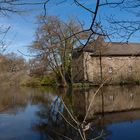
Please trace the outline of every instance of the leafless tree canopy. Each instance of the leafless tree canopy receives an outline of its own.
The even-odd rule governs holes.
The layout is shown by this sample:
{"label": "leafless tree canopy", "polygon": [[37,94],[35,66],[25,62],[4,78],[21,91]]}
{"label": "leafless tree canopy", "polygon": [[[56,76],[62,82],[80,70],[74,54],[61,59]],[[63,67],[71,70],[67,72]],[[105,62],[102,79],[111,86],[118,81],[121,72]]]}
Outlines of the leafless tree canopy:
{"label": "leafless tree canopy", "polygon": [[[27,6],[30,6],[41,5],[43,10],[44,7],[44,10],[45,11],[46,11],[46,7],[45,9],[47,2],[48,4],[49,0],[40,0],[39,2],[35,1],[28,0],[30,1],[24,0],[0,0],[0,17],[1,19],[6,16],[6,17],[10,17],[13,14],[18,14],[22,15],[22,12],[23,14],[26,10],[27,12]],[[11,27],[9,26],[4,25],[0,25],[0,53],[3,53],[7,47],[6,43],[5,38],[8,32]],[[44,13],[45,16],[45,12]]]}
{"label": "leafless tree canopy", "polygon": [[[46,16],[47,8],[46,8],[48,3],[54,3],[54,5],[59,5],[64,3],[68,3],[74,5],[81,8],[82,9],[87,13],[91,14],[92,19],[90,24],[89,27],[82,29],[79,31],[67,37],[69,38],[73,36],[78,37],[75,35],[78,35],[84,32],[88,32],[88,36],[86,41],[80,43],[84,46],[86,46],[91,40],[95,39],[99,36],[103,36],[107,38],[110,41],[116,37],[117,37],[121,40],[118,41],[127,41],[134,35],[139,33],[140,25],[139,13],[140,1],[138,0],[133,1],[131,0],[97,0],[93,1],[93,0],[88,1],[84,0],[72,0],[71,2],[67,0],[60,0],[56,1],[52,0],[29,1],[23,0],[0,0],[0,16],[8,16],[12,13],[20,14],[25,11],[26,11],[26,6],[41,5],[44,12],[43,16],[45,17]],[[108,13],[108,17],[104,17],[103,13],[102,15],[101,13],[102,9],[107,9],[108,11],[109,12],[110,9],[114,9],[116,12],[121,10],[121,13],[126,12],[132,16],[132,18],[126,18],[122,19],[117,17],[117,12],[115,15]],[[10,27],[6,27],[6,28],[1,27],[0,35],[2,33],[6,34]],[[102,18],[103,20],[104,18],[108,19],[106,20],[108,24],[104,25],[104,22],[102,22]],[[5,46],[3,42],[1,42],[1,46]],[[3,37],[1,37],[1,40],[3,40]]]}
{"label": "leafless tree canopy", "polygon": [[[77,38],[81,37],[79,36],[78,35],[76,39],[73,35],[78,32],[82,28],[80,24],[79,24],[74,20],[70,20],[67,22],[62,22],[58,17],[52,16],[48,16],[46,17],[42,16],[38,18],[39,24],[39,26],[36,32],[36,38],[32,45],[29,47],[31,52],[35,52],[36,53],[38,57],[42,58],[41,62],[42,61],[44,61],[48,70],[52,70],[56,75],[57,78],[63,81],[61,82],[65,85],[67,84],[67,80],[71,81],[71,65],[72,53],[74,46],[76,46],[78,42],[77,39]],[[84,38],[84,35],[81,36]]]}
{"label": "leafless tree canopy", "polygon": [[[135,35],[138,35],[140,27],[139,28],[140,22],[139,13],[140,1],[138,0],[133,1],[131,0],[97,0],[93,1],[93,0],[88,1],[84,0],[74,0],[69,4],[75,5],[80,8],[84,10],[86,14],[91,14],[92,19],[90,24],[89,27],[85,28],[82,30],[72,35],[73,36],[74,36],[81,33],[82,32],[90,32],[89,36],[87,38],[87,42],[86,40],[83,44],[81,43],[83,46],[86,46],[90,40],[93,40],[93,35],[95,39],[99,36],[103,36],[106,37],[107,40],[110,41],[117,39],[117,41],[123,42],[128,41]],[[66,0],[62,1],[62,0],[55,2],[52,0],[55,4],[59,4],[68,3],[68,1]],[[101,11],[103,10],[108,12],[107,15],[106,15]],[[115,11],[115,13],[113,12],[112,14],[112,11]],[[122,16],[122,17],[120,16],[121,14]]]}

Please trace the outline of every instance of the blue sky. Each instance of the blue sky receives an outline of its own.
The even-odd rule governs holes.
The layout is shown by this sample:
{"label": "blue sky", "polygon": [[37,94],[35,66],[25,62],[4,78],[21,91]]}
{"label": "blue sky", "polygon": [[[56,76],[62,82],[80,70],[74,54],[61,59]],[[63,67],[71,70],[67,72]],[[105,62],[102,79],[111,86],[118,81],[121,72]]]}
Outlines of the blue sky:
{"label": "blue sky", "polygon": [[[27,10],[26,12],[21,15],[13,15],[9,17],[4,17],[0,18],[0,21],[1,25],[10,26],[11,28],[7,36],[6,37],[6,41],[8,45],[7,52],[15,52],[19,54],[18,51],[19,50],[24,53],[27,54],[28,54],[27,48],[31,43],[34,39],[34,34],[37,27],[37,22],[36,17],[45,11],[43,11],[43,6],[41,5],[37,5],[35,6],[26,6],[22,7],[22,8]],[[85,27],[87,27],[90,25],[91,21],[91,14],[87,12],[83,9],[77,6],[73,3],[73,0],[67,0],[65,3],[59,4],[59,1],[63,1],[61,0],[52,0],[52,2],[48,3],[47,8],[47,15],[54,15],[58,16],[63,20],[67,20],[70,18],[74,17],[85,23]],[[132,14],[124,12],[121,8],[113,8],[105,7],[101,9],[98,15],[98,19],[99,17],[102,21],[103,26],[108,28],[109,26],[106,22],[106,20],[107,16],[114,15],[120,19],[132,19],[136,18]],[[94,8],[94,5],[93,0],[89,0],[86,4],[88,7],[93,8]],[[130,41],[134,41],[139,42],[140,40],[137,38],[133,37]],[[86,0],[81,0],[82,3],[82,1],[84,2]],[[27,11],[29,10],[30,8],[30,11]]]}
{"label": "blue sky", "polygon": [[6,53],[9,52],[14,52],[19,54],[18,50],[26,54],[28,53],[27,47],[30,45],[34,38],[34,33],[36,29],[37,26],[36,21],[36,16],[40,14],[41,14],[41,6],[36,6],[32,7],[33,11],[28,11],[29,7],[26,6],[22,8],[27,10],[26,12],[19,15],[17,14],[12,14],[9,16],[4,17],[0,18],[0,21],[1,25],[5,25],[6,27],[10,26],[10,29],[7,35],[6,36],[5,40],[8,46]]}

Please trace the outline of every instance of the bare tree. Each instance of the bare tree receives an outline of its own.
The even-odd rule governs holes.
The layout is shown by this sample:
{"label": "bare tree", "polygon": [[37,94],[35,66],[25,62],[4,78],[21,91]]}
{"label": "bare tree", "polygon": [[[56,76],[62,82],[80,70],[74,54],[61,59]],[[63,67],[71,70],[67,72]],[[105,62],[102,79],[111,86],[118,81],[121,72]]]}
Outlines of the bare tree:
{"label": "bare tree", "polygon": [[58,17],[49,16],[47,17],[40,17],[39,19],[39,23],[40,21],[39,27],[36,32],[36,39],[30,47],[30,50],[33,51],[46,62],[46,67],[48,64],[48,70],[50,70],[51,69],[56,75],[62,86],[67,86],[67,84],[72,82],[71,77],[71,66],[72,52],[75,45],[76,47],[77,43],[78,43],[76,38],[74,37],[72,37],[68,39],[66,38],[72,35],[81,29],[81,26],[73,20],[71,20],[66,23],[62,22]]}
{"label": "bare tree", "polygon": [[[91,17],[92,19],[90,23],[88,23],[89,27],[87,27],[68,37],[68,38],[74,36],[75,36],[83,32],[89,32],[89,34],[86,41],[84,43],[82,42],[80,43],[84,46],[86,46],[91,40],[95,39],[99,36],[107,37],[106,38],[106,40],[111,41],[117,38],[117,41],[123,42],[128,41],[134,35],[140,34],[139,33],[139,28],[140,30],[139,23],[140,22],[139,15],[139,10],[140,4],[139,0],[134,1],[132,0],[118,0],[114,1],[110,0],[103,0],[89,1],[91,2],[84,0],[74,0],[70,3],[74,4],[86,11],[84,12],[87,13],[91,14]],[[61,1],[63,0],[60,0],[55,3],[57,4],[63,4],[64,2],[68,3],[68,1],[67,0]],[[108,12],[106,16],[103,12],[102,14],[102,12],[103,9],[107,9]],[[122,14],[123,15],[131,15],[129,16],[122,16],[122,19],[119,15],[118,17],[118,13]],[[115,9],[116,13],[114,14],[110,12],[114,11]],[[106,25],[104,24],[106,21]],[[87,22],[85,21],[84,21],[85,23]]]}
{"label": "bare tree", "polygon": [[[24,14],[26,10],[26,13],[29,9],[27,11],[26,7],[27,9],[26,5],[27,6],[31,5],[30,6],[40,5],[44,8],[41,9],[45,9],[43,10],[45,11],[46,7],[46,4],[51,0],[41,0],[38,2],[34,1],[30,1],[30,0],[28,2],[25,0],[0,0],[0,18],[9,17],[14,14],[22,15],[23,12]],[[6,39],[5,39],[8,32],[11,27],[3,24],[1,24],[0,27],[0,54],[2,54],[5,50],[7,48]],[[45,15],[46,12],[43,13],[45,14],[43,15]]]}

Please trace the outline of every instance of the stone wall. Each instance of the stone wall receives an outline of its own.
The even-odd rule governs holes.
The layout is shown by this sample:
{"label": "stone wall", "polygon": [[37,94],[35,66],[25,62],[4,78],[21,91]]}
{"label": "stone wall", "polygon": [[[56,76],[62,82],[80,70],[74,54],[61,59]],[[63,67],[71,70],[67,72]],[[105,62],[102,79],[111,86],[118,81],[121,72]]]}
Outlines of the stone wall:
{"label": "stone wall", "polygon": [[[102,59],[101,60],[102,70],[103,80],[107,79],[108,81],[108,83],[113,84],[123,83],[127,82],[127,83],[139,82],[140,80],[140,59],[139,55],[138,57],[130,56],[132,57],[120,56],[122,57],[118,56],[109,57],[104,56],[100,58]],[[100,65],[100,61],[99,57],[96,57],[92,56],[92,53],[85,52],[84,55],[84,63],[83,61],[84,67],[84,80],[88,82],[91,82],[95,84],[99,84],[101,81]]]}
{"label": "stone wall", "polygon": [[83,55],[84,57],[83,53],[75,53],[74,55],[73,53],[72,59],[73,57],[72,62],[72,78],[74,82],[83,82],[84,80],[84,74],[83,61],[84,63]]}

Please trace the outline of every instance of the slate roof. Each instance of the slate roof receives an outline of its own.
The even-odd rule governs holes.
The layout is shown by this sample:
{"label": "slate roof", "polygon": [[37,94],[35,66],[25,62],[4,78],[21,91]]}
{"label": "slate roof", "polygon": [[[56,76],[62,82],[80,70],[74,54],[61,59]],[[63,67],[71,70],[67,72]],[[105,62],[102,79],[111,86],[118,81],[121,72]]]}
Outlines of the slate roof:
{"label": "slate roof", "polygon": [[82,47],[82,46],[76,49],[77,51],[81,51],[81,50],[85,52],[91,52],[92,54],[92,56],[99,56],[101,54],[103,56],[140,56],[140,43],[127,43],[111,42],[112,43],[104,42],[100,43],[92,42],[93,43],[88,43],[90,44],[85,47]]}

